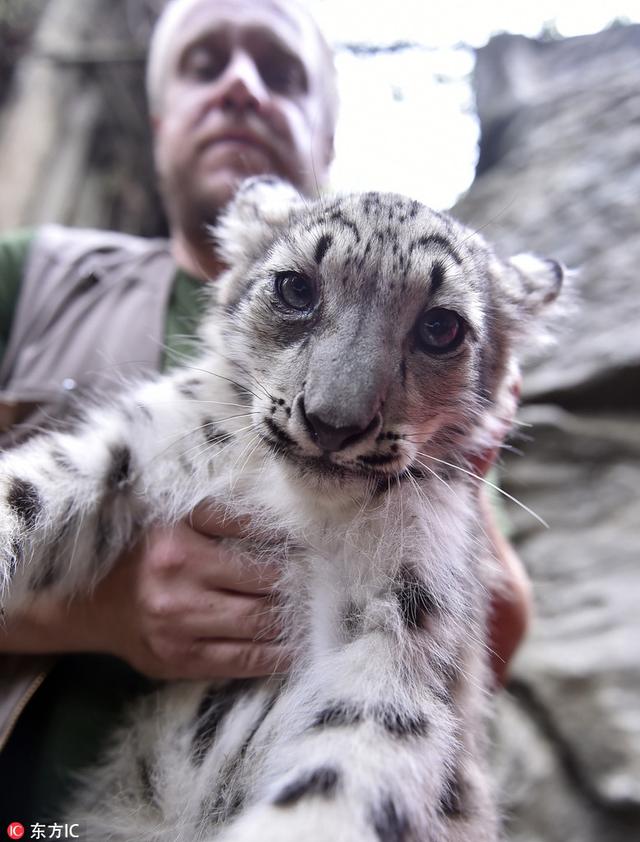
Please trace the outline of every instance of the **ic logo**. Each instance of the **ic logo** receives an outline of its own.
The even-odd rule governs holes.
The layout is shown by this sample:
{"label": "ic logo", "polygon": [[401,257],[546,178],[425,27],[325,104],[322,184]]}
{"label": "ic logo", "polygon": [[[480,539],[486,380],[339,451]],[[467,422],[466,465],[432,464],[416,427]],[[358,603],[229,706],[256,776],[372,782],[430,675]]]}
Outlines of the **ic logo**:
{"label": "ic logo", "polygon": [[20,839],[24,836],[25,832],[25,828],[21,823],[17,822],[12,822],[7,828],[7,834],[10,839],[15,840]]}

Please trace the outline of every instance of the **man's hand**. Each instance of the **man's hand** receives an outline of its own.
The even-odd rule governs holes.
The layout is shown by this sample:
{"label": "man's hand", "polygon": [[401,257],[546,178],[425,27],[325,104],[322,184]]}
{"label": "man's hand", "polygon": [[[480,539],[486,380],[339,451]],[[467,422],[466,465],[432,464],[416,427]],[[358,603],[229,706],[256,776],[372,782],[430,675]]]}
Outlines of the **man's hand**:
{"label": "man's hand", "polygon": [[225,521],[217,510],[201,504],[186,521],[171,527],[153,527],[117,564],[92,594],[62,604],[43,595],[25,613],[9,620],[0,632],[0,650],[8,652],[101,652],[116,655],[147,676],[166,679],[258,676],[284,670],[288,667],[285,649],[275,641],[279,631],[277,614],[271,594],[276,572],[254,564],[219,539],[239,535],[242,524]]}
{"label": "man's hand", "polygon": [[[173,527],[156,527],[150,530],[131,551],[125,554],[92,594],[66,602],[42,595],[22,614],[10,618],[0,630],[0,651],[30,653],[101,652],[116,655],[147,676],[166,679],[184,679],[258,676],[287,670],[288,662],[285,646],[277,642],[278,620],[271,593],[276,572],[260,567],[220,542],[220,538],[241,535],[242,524],[224,520],[216,510],[201,504],[187,520]],[[493,592],[489,630],[492,665],[497,686],[504,683],[510,660],[527,629],[531,611],[530,588],[520,560],[496,527],[489,503],[483,501],[484,526],[502,570],[502,585]]]}

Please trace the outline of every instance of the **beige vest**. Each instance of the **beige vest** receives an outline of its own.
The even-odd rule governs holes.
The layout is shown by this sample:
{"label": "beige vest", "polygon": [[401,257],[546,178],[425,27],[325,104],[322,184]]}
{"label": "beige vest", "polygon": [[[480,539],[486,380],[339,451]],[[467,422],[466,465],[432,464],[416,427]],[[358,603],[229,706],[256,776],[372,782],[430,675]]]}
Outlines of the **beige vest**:
{"label": "beige vest", "polygon": [[[176,269],[166,240],[148,240],[110,232],[68,229],[51,225],[38,230],[27,259],[6,353],[0,366],[0,445],[6,447],[26,436],[32,427],[66,415],[73,400],[87,391],[112,390],[130,375],[159,370],[168,302]],[[44,677],[53,659],[39,656],[5,656],[0,658],[0,749],[4,746],[18,717]]]}

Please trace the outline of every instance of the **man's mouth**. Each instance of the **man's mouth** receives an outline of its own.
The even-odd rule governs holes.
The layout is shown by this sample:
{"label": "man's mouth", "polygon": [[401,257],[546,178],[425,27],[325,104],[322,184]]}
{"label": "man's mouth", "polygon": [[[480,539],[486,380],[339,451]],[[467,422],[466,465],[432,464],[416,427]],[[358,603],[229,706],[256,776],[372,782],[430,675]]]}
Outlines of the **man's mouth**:
{"label": "man's mouth", "polygon": [[265,154],[272,156],[272,151],[268,144],[264,142],[261,138],[251,133],[235,131],[231,131],[219,134],[205,140],[202,145],[203,149],[215,148],[223,146],[230,146],[242,149],[255,149]]}

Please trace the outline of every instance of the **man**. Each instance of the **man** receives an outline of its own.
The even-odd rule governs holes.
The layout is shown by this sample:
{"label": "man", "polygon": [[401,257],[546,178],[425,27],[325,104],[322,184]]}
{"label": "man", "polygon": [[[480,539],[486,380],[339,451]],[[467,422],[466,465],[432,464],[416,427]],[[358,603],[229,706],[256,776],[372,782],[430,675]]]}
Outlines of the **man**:
{"label": "man", "polygon": [[[197,322],[198,291],[203,281],[214,280],[222,269],[208,230],[244,175],[275,172],[312,197],[325,185],[333,152],[336,100],[333,65],[329,49],[307,13],[290,0],[177,0],[168,6],[155,31],[149,54],[148,85],[155,142],[155,161],[170,224],[170,243],[150,247],[128,240],[107,240],[113,264],[73,275],[74,297],[61,319],[87,306],[95,275],[123,293],[110,310],[96,297],[96,311],[109,326],[108,363],[137,359],[128,334],[130,265],[144,275],[144,266],[155,260],[160,270],[136,285],[163,319],[152,338],[179,353],[178,333],[192,332]],[[21,784],[4,790],[8,820],[16,817],[18,788],[25,793],[23,817],[59,819],[68,771],[91,761],[125,703],[140,689],[138,675],[163,679],[261,675],[286,666],[286,651],[273,641],[276,632],[270,594],[274,571],[257,572],[250,562],[218,545],[217,537],[238,534],[239,525],[226,523],[204,503],[181,525],[151,529],[90,595],[63,605],[42,594],[24,614],[10,618],[0,636],[0,650],[9,653],[103,653],[118,658],[116,664],[91,657],[61,658],[26,706],[39,677],[26,672],[25,693],[14,700],[27,709],[16,730],[5,729],[6,749],[0,757],[0,771],[23,769]],[[42,337],[23,325],[35,306],[27,291],[42,288],[44,273],[54,295],[58,292],[48,261],[73,253],[73,266],[93,266],[104,243],[83,246],[79,235],[56,231],[25,240],[20,295],[3,338],[7,341],[2,386],[14,398],[45,354],[34,353],[25,361],[29,340],[36,349]],[[497,670],[500,674],[526,622],[526,585],[514,574],[509,592],[495,599]],[[39,386],[45,391],[60,382],[73,385],[95,369],[83,359],[70,376],[55,365],[62,354],[52,354]],[[67,720],[74,710],[91,711],[96,718],[72,745]],[[27,733],[36,758],[33,773],[23,768]],[[499,549],[507,570],[512,568],[510,549],[502,542]],[[80,346],[82,325],[79,318],[72,342]],[[60,321],[46,327],[60,336]],[[63,747],[64,757],[55,754],[55,745]],[[123,661],[137,672],[124,673]]]}

